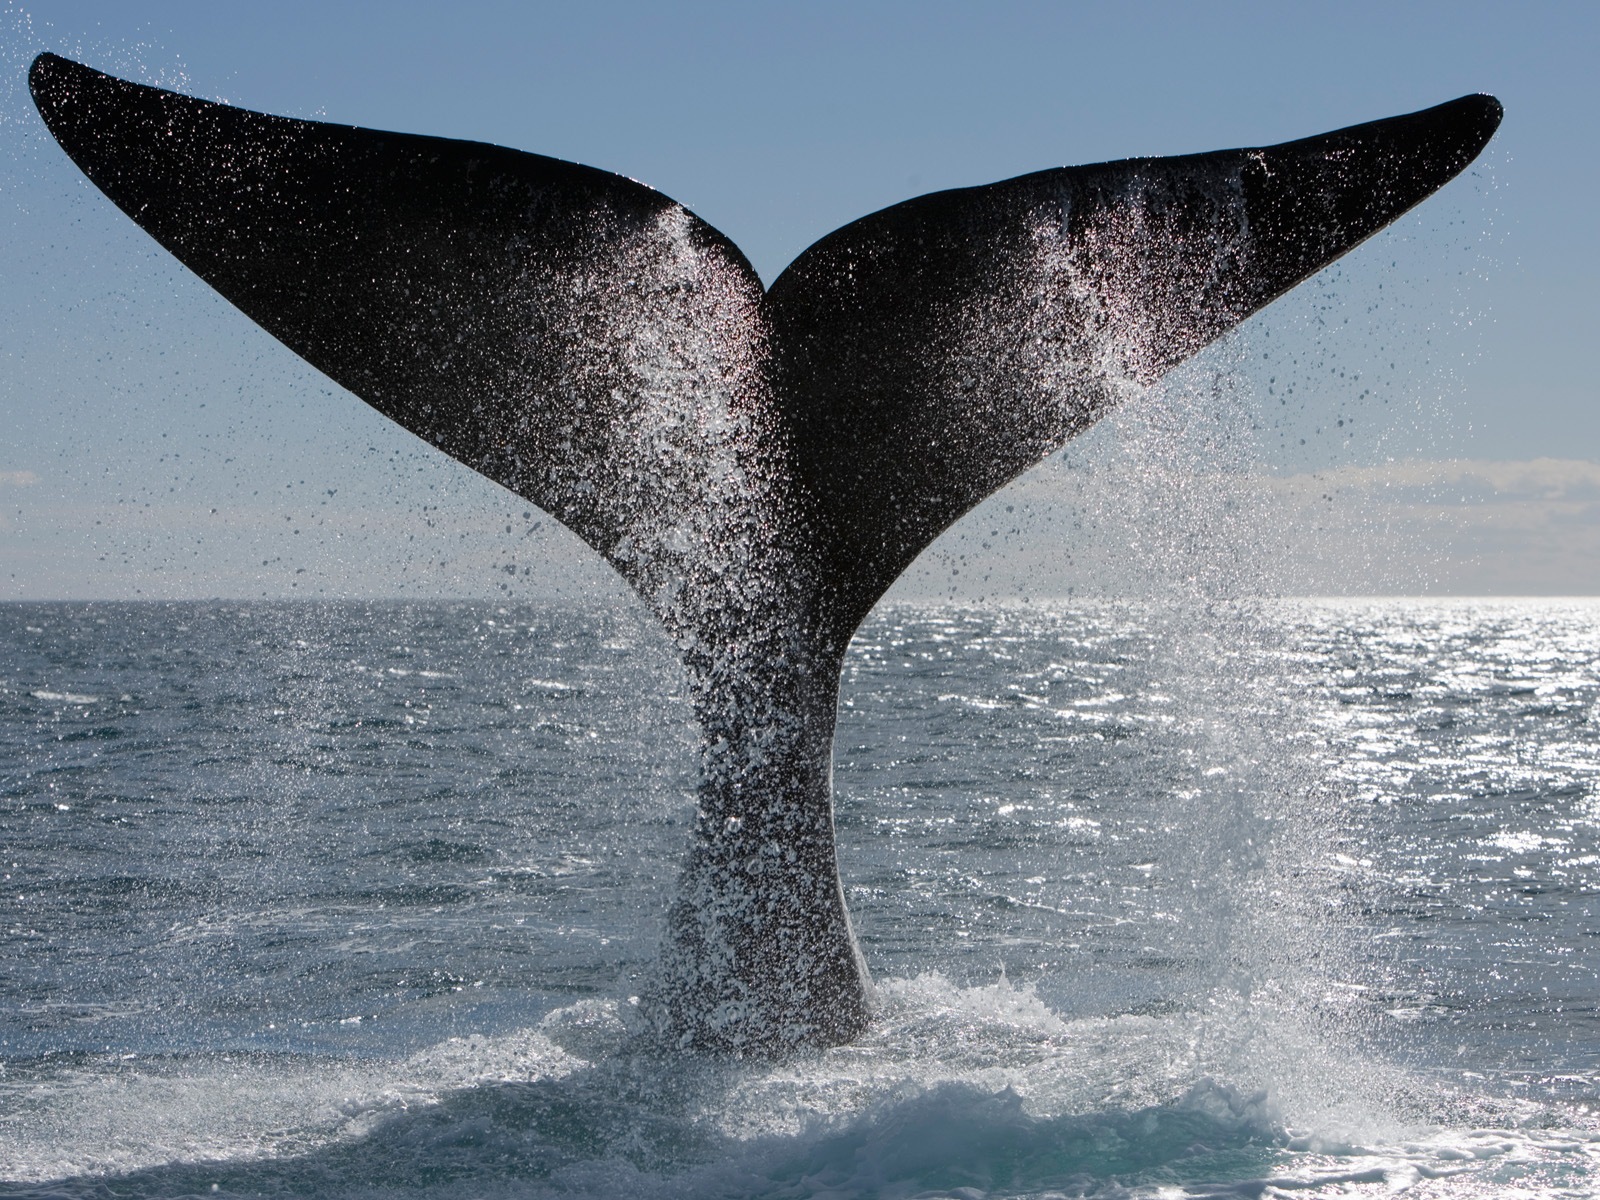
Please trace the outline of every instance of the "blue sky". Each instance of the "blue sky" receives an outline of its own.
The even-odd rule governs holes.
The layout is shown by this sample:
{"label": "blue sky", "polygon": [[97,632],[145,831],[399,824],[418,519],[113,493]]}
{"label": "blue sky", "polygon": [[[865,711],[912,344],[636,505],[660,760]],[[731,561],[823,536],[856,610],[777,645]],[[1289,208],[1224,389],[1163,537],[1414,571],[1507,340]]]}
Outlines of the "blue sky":
{"label": "blue sky", "polygon": [[[1286,578],[1291,590],[1600,592],[1600,412],[1589,358],[1600,315],[1595,133],[1600,112],[1600,8],[1576,4],[590,4],[88,3],[7,4],[0,20],[0,598],[88,596],[590,594],[615,587],[590,555],[536,514],[390,428],[208,293],[88,186],[49,139],[27,101],[24,74],[33,53],[49,48],[119,74],[271,112],[500,143],[627,173],[669,194],[733,237],[768,280],[811,241],[855,217],[913,195],[1062,164],[1276,142],[1488,90],[1506,103],[1506,122],[1479,166],[1326,276],[1269,309],[1219,354],[1237,375],[1232,404],[1256,432],[1251,454],[1226,466],[1259,473],[1304,573]],[[1034,518],[1002,552],[1064,580],[1115,557],[1116,528],[1084,520],[1083,477],[1064,478],[1072,465],[1129,467],[1139,431],[1110,428],[1028,485]],[[1098,553],[1051,556],[1070,520],[1090,527]],[[978,553],[960,527],[921,572],[934,580],[954,553]],[[1297,386],[1292,406],[1270,406],[1265,381],[1286,371]],[[1304,527],[1290,498],[1304,492],[1324,505]],[[1203,474],[1210,465],[1191,453],[1180,469]]]}

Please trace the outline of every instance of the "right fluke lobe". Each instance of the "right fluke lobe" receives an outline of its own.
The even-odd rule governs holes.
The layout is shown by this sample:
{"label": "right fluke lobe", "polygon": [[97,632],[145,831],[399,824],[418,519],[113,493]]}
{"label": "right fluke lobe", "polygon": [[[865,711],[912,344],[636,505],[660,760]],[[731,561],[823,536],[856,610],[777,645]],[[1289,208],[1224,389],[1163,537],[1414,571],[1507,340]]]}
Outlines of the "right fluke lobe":
{"label": "right fluke lobe", "polygon": [[1470,95],[1422,111],[1261,149],[1250,154],[1244,180],[1256,271],[1248,302],[1253,312],[1376,232],[1443,186],[1476,158],[1499,126],[1503,108],[1492,95]]}
{"label": "right fluke lobe", "polygon": [[842,644],[894,580],[941,531],[986,497],[1103,416],[1130,388],[1150,384],[1282,294],[1383,228],[1456,175],[1477,155],[1499,124],[1500,106],[1491,96],[1469,96],[1434,108],[1277,145],[1050,169],[1001,182],[925,195],[862,218],[816,242],[773,283],[767,299],[784,376],[780,390],[828,561],[829,617]]}

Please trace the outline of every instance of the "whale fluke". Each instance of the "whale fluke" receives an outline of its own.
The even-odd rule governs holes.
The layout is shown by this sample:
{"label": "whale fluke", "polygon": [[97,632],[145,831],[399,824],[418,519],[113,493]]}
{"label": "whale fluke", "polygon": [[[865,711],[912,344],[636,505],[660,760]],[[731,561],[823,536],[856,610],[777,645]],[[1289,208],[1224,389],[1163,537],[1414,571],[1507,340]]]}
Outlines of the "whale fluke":
{"label": "whale fluke", "polygon": [[1047,170],[994,184],[927,195],[862,218],[815,243],[766,290],[738,248],[688,210],[644,185],[592,168],[494,146],[270,116],[137,85],[46,53],[33,62],[29,83],[45,123],[84,174],[155,239],[280,341],[385,415],[563,521],[616,568],[663,622],[685,662],[704,739],[695,831],[651,1009],[680,1045],[764,1056],[847,1039],[865,1027],[871,992],[839,887],[831,817],[831,755],[839,671],[850,636],[888,586],[944,528],[1109,410],[1430,195],[1474,159],[1500,123],[1500,104],[1484,95],[1277,146]]}
{"label": "whale fluke", "polygon": [[768,296],[803,473],[820,509],[831,576],[840,588],[837,629],[846,639],[890,584],[944,527],[1102,416],[1120,384],[1148,384],[1376,232],[1449,181],[1476,157],[1500,123],[1499,101],[1482,95],[1281,145],[1047,170],[998,183],[922,196],[860,219],[810,246],[773,284]]}
{"label": "whale fluke", "polygon": [[736,246],[673,201],[642,185],[599,170],[494,146],[274,117],[133,84],[46,53],[31,67],[32,94],[50,130],[88,177],[151,236],[264,329],[338,383],[408,429],[554,515],[639,586],[638,558],[627,553],[628,534],[659,497],[635,493],[618,476],[632,467],[642,438],[655,437],[647,377],[672,348],[645,344],[645,329],[665,326],[661,338],[713,336],[718,320],[735,321],[761,304],[762,285]]}

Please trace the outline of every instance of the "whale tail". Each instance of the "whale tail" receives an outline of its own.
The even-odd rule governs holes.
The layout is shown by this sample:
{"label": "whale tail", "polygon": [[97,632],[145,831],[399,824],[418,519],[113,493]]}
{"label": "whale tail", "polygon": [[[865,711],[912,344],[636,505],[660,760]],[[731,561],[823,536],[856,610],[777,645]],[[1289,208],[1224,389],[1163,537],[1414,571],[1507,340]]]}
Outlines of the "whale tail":
{"label": "whale tail", "polygon": [[[1047,170],[999,183],[930,194],[861,218],[813,244],[765,291],[745,257],[725,236],[659,192],[608,172],[496,146],[269,116],[121,80],[48,53],[34,61],[29,82],[46,125],[87,176],[148,233],[277,339],[389,418],[562,520],[659,608],[663,581],[698,574],[668,543],[696,508],[747,505],[752,491],[793,493],[768,497],[844,591],[826,604],[833,638],[844,637],[925,544],[973,505],[1082,430],[1114,400],[1117,384],[1147,384],[1420,202],[1472,162],[1499,124],[1500,104],[1485,95],[1282,145]],[[746,475],[733,498],[713,494],[730,465]]]}
{"label": "whale tail", "polygon": [[661,1006],[686,1045],[766,1053],[851,1037],[865,1022],[867,984],[840,893],[832,840],[831,751],[839,666],[852,633],[894,579],[948,524],[1101,417],[1129,389],[1148,384],[1422,200],[1470,164],[1499,125],[1500,104],[1484,95],[1283,145],[1048,170],[995,184],[925,195],[860,219],[813,244],[766,290],[735,245],[685,208],[641,184],[589,167],[487,145],[268,116],[123,81],[47,53],[34,61],[29,84],[47,127],[90,179],[157,241],[289,348],[405,428],[555,516],[606,558],[659,616],[681,649],[706,737],[697,827],[669,942]]}

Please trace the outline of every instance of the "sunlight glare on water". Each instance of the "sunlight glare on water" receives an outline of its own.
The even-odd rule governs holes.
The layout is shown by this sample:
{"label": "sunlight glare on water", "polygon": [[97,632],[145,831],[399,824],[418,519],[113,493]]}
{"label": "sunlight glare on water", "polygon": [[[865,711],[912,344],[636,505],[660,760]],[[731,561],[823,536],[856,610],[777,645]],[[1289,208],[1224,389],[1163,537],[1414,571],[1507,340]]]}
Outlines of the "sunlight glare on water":
{"label": "sunlight glare on water", "polygon": [[[253,1194],[752,1195],[1251,1195],[1263,1188],[1459,1196],[1584,1194],[1595,1166],[1595,680],[1600,611],[1590,604],[1419,602],[1257,604],[1240,721],[1182,676],[1171,647],[1172,609],[1121,601],[1048,608],[901,606],[874,617],[851,654],[837,752],[841,857],[851,906],[880,990],[878,1023],[861,1042],[773,1069],[662,1059],[635,1039],[632,997],[649,969],[692,787],[692,733],[668,717],[680,678],[634,617],[484,606],[11,605],[0,611],[10,664],[0,692],[6,758],[26,766],[2,791],[8,832],[0,1135],[8,1194]],[[1294,713],[1296,767],[1250,776],[1277,711]],[[1279,803],[1270,788],[1306,777],[1316,786]]]}

